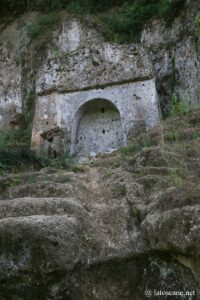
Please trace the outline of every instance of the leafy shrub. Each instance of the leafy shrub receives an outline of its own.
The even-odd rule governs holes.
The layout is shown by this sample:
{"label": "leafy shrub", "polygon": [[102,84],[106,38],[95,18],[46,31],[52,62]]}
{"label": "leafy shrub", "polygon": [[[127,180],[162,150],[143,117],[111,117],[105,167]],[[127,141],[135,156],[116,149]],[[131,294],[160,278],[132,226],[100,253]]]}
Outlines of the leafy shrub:
{"label": "leafy shrub", "polygon": [[190,109],[190,105],[186,105],[188,104],[182,100],[178,98],[176,94],[173,94],[172,97],[170,107],[169,117],[170,116],[174,117],[178,115],[182,115],[186,114],[189,110]]}
{"label": "leafy shrub", "polygon": [[125,146],[121,149],[123,154],[126,155],[132,155],[132,154],[137,152],[141,150],[141,146],[138,144],[130,143],[126,146]]}
{"label": "leafy shrub", "polygon": [[26,170],[32,168],[30,169],[34,169],[38,170],[45,167],[49,166],[57,168],[66,168],[76,172],[81,171],[81,168],[79,171],[79,167],[74,164],[67,159],[61,158],[53,160],[48,158],[48,157],[43,155],[39,155],[27,148],[28,149],[19,149],[21,148],[14,150],[8,149],[10,150],[1,150],[0,148],[0,171],[11,171],[9,170],[17,171],[20,169]]}
{"label": "leafy shrub", "polygon": [[32,21],[32,22],[28,24],[27,29],[28,36],[32,39],[36,38],[37,37],[41,34],[44,34],[48,35],[52,28],[58,21],[58,14],[54,12],[52,12],[46,15],[39,16]]}
{"label": "leafy shrub", "polygon": [[125,1],[118,12],[108,14],[108,13],[99,14],[99,18],[115,33],[115,40],[122,42],[128,42],[136,40],[139,38],[141,31],[148,20],[155,16],[161,16],[166,17],[169,23],[179,12],[181,8],[184,4],[186,0],[135,0],[133,1]]}
{"label": "leafy shrub", "polygon": [[129,38],[130,34],[127,31],[128,24],[121,14],[114,13],[111,15],[98,15],[98,19],[104,24],[105,24],[111,33],[110,36],[111,40],[115,42],[122,43],[127,41],[131,38]]}
{"label": "leafy shrub", "polygon": [[17,170],[20,168],[25,168],[31,167],[37,169],[49,166],[57,168],[66,168],[71,170],[75,172],[83,171],[83,169],[75,164],[70,156],[66,153],[59,157],[55,159],[50,158],[46,153],[36,153],[30,150],[31,132],[28,128],[25,130],[9,130],[0,132],[0,169],[5,171],[10,169]]}
{"label": "leafy shrub", "polygon": [[182,9],[186,2],[186,0],[160,0],[159,9],[159,14],[164,16],[170,21],[176,17],[179,13],[181,9]]}
{"label": "leafy shrub", "polygon": [[82,13],[82,9],[80,3],[77,1],[73,1],[69,3],[67,7],[67,8],[70,13],[76,14],[80,14]]}
{"label": "leafy shrub", "polygon": [[31,133],[29,129],[19,129],[17,130],[5,130],[0,132],[0,150],[11,149],[21,146],[25,146],[29,147],[30,145]]}
{"label": "leafy shrub", "polygon": [[200,51],[200,14],[198,14],[195,19],[195,32],[197,39],[197,50]]}
{"label": "leafy shrub", "polygon": [[171,183],[178,189],[181,189],[183,186],[183,181],[182,174],[178,174],[180,173],[175,169],[176,170],[172,170],[170,174]]}
{"label": "leafy shrub", "polygon": [[159,14],[159,8],[158,1],[150,0],[137,0],[133,1],[125,2],[122,6],[121,10],[115,13],[102,15],[99,16],[101,20],[105,22],[110,29],[118,35],[116,39],[120,42],[131,41],[138,38],[141,31],[143,27],[147,20],[154,16]]}
{"label": "leafy shrub", "polygon": [[19,147],[13,150],[9,149],[4,149],[3,151],[0,147],[0,171],[11,171],[9,170],[17,171],[20,169],[26,170],[32,168],[30,169],[34,169],[38,170],[45,167],[51,167],[58,168],[62,169],[62,168],[70,170],[74,172],[82,172],[84,171],[83,167],[76,165],[68,155],[63,155],[63,156],[56,159],[50,159],[46,154],[42,153],[43,154],[38,154],[28,148],[23,149]]}
{"label": "leafy shrub", "polygon": [[70,3],[67,5],[67,9],[72,13],[93,13],[95,14],[100,12],[105,11],[115,6],[119,6],[123,4],[126,1],[124,0],[108,0],[110,1],[104,0],[73,0],[68,2]]}
{"label": "leafy shrub", "polygon": [[136,141],[137,142],[131,141],[129,142],[127,146],[123,147],[122,147],[121,151],[122,149],[122,154],[127,155],[125,156],[133,155],[140,151],[141,150],[146,147],[150,147],[151,146],[151,142],[149,140],[145,139],[141,139],[141,141],[140,142]]}
{"label": "leafy shrub", "polygon": [[31,91],[27,91],[24,103],[23,104],[23,112],[25,116],[26,120],[26,122],[29,126],[32,122],[33,117],[34,113],[35,95],[35,93]]}
{"label": "leafy shrub", "polygon": [[29,3],[29,9],[34,10],[45,11],[49,11],[61,9],[63,5],[66,1],[60,0],[31,0]]}
{"label": "leafy shrub", "polygon": [[33,152],[32,152],[28,149],[18,149],[10,150],[12,149],[2,150],[0,147],[0,170],[6,170],[15,169],[21,167],[26,167],[31,164],[36,164],[37,162],[37,160],[35,160],[35,156]]}
{"label": "leafy shrub", "polygon": [[0,169],[9,169],[20,165],[23,164],[24,160],[31,159],[31,155],[29,149],[30,145],[31,133],[28,129],[24,130],[18,129],[20,130],[9,130],[0,132]]}
{"label": "leafy shrub", "polygon": [[50,158],[47,153],[43,153],[45,152],[41,153],[35,154],[35,160],[38,164],[42,168],[50,166],[51,167],[63,169],[63,168],[66,169],[70,170],[74,172],[83,172],[84,170],[85,169],[81,166],[75,164],[72,158],[68,153],[62,153],[64,154],[54,159]]}
{"label": "leafy shrub", "polygon": [[[61,9],[66,9],[72,13],[79,14],[95,14],[112,30],[116,33],[115,39],[121,42],[128,41],[132,41],[133,39],[137,39],[145,23],[151,18],[159,15],[164,16],[171,21],[180,11],[186,0],[108,0],[42,0],[3,0],[3,4],[0,5],[4,13],[22,13],[25,11],[31,11],[35,10],[45,12],[50,12]],[[33,38],[38,36],[42,28],[44,31],[44,26],[51,26],[52,22],[43,17],[29,26],[29,36]],[[108,13],[107,14],[108,9],[116,9]]]}
{"label": "leafy shrub", "polygon": [[28,24],[27,30],[28,36],[32,39],[36,38],[39,34],[41,30],[41,29],[40,25],[35,22]]}
{"label": "leafy shrub", "polygon": [[44,12],[48,12],[54,10],[62,9],[64,5],[66,5],[68,1],[64,0],[2,0],[1,7],[2,11],[4,14],[10,12],[17,14],[22,13],[26,11],[31,11],[35,10]]}
{"label": "leafy shrub", "polygon": [[139,36],[140,33],[143,27],[147,20],[148,20],[154,16],[159,14],[159,9],[158,0],[157,3],[153,0],[138,0],[129,3],[125,3],[123,7],[123,12],[127,19],[128,20],[127,25],[127,31],[132,35],[136,37]]}
{"label": "leafy shrub", "polygon": [[43,152],[39,153],[36,156],[40,166],[42,167],[46,167],[49,166],[58,168],[67,167],[71,162],[69,155],[65,154],[62,155],[57,158],[53,159],[49,157],[47,153]]}

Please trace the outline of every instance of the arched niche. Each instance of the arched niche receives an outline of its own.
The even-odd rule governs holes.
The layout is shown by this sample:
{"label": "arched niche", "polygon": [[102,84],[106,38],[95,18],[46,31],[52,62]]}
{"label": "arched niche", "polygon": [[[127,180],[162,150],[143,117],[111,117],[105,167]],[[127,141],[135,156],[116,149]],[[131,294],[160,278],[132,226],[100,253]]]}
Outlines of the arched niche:
{"label": "arched niche", "polygon": [[116,106],[110,101],[105,99],[93,99],[81,105],[78,109],[74,117],[72,131],[72,135],[71,154],[74,154],[82,156],[87,155],[92,152],[95,153],[103,153],[114,150],[118,148],[122,145],[124,141],[123,134],[123,130],[120,113]]}

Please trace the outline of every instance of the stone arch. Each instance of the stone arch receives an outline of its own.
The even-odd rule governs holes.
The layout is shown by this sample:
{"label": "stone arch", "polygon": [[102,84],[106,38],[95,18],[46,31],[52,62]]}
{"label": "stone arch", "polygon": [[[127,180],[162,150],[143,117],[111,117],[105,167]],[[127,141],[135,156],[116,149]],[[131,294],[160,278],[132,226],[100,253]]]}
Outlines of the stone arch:
{"label": "stone arch", "polygon": [[88,101],[81,105],[76,112],[73,120],[72,131],[72,135],[71,154],[83,155],[87,155],[92,152],[95,153],[102,153],[116,149],[124,143],[124,139],[122,122],[121,118],[120,113],[116,105],[109,100],[100,98],[100,99],[96,98]]}

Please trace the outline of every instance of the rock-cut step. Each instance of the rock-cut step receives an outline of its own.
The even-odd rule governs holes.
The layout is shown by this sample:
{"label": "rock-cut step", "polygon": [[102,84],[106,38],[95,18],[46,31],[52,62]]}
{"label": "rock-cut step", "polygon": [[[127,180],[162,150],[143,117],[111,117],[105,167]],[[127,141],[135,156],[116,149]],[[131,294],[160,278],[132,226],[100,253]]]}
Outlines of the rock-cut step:
{"label": "rock-cut step", "polygon": [[25,197],[42,198],[54,197],[58,198],[69,197],[73,195],[73,189],[71,185],[71,184],[66,183],[66,184],[52,182],[50,181],[47,181],[43,182],[39,182],[31,184],[25,184],[17,186],[12,186],[8,187],[5,192],[1,194],[0,199],[4,200],[7,199],[21,198]]}
{"label": "rock-cut step", "polygon": [[8,175],[7,177],[0,177],[0,199],[4,200],[5,199],[9,199],[27,197],[43,198],[52,197],[57,197],[61,198],[68,197],[72,196],[73,194],[72,182],[74,182],[74,174],[72,173],[60,170],[55,173],[51,174],[46,173],[42,170],[41,172],[32,172],[17,174]]}
{"label": "rock-cut step", "polygon": [[76,200],[72,198],[33,198],[27,197],[25,198],[18,198],[10,200],[4,200],[0,201],[0,220],[8,218],[19,218],[23,217],[41,215],[45,216],[62,215],[79,215],[84,213],[84,209],[82,205]]}

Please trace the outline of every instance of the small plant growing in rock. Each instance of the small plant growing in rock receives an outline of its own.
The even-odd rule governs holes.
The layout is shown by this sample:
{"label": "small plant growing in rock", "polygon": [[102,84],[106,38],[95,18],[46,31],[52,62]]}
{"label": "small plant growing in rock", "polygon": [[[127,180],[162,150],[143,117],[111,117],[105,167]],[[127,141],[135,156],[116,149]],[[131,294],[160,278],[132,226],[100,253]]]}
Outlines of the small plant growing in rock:
{"label": "small plant growing in rock", "polygon": [[10,149],[12,150],[14,146],[16,150],[17,146],[18,147],[22,146],[27,147],[25,146],[29,147],[30,143],[31,131],[28,129],[19,129],[13,130],[15,129],[12,129],[8,130],[0,131],[0,150],[6,150]]}
{"label": "small plant growing in rock", "polygon": [[170,110],[169,116],[174,117],[178,115],[185,115],[189,110],[189,106],[191,105],[187,105],[183,100],[178,98],[178,96],[174,93],[173,93],[171,101]]}
{"label": "small plant growing in rock", "polygon": [[34,111],[34,107],[35,93],[33,92],[28,91],[26,97],[25,101],[23,101],[23,112],[25,116],[26,120],[26,122],[29,126],[31,124],[33,117]]}
{"label": "small plant growing in rock", "polygon": [[117,196],[122,196],[122,197],[126,195],[126,188],[124,184],[118,183],[114,183],[112,187],[112,190],[113,196],[119,197]]}
{"label": "small plant growing in rock", "polygon": [[79,14],[83,13],[83,8],[82,8],[80,3],[77,1],[73,1],[71,2],[67,5],[67,9],[70,13],[75,14]]}
{"label": "small plant growing in rock", "polygon": [[175,168],[173,171],[172,169],[170,176],[172,184],[178,189],[182,188],[183,186],[183,180],[181,176],[179,174]]}
{"label": "small plant growing in rock", "polygon": [[197,42],[196,46],[198,51],[200,51],[200,14],[198,14],[195,19],[195,33],[197,38]]}
{"label": "small plant growing in rock", "polygon": [[147,139],[141,139],[141,141],[139,142],[134,143],[134,141],[130,141],[126,146],[122,147],[121,152],[122,150],[122,154],[127,155],[127,156],[135,154],[144,148],[152,146],[151,145],[151,144],[149,140]]}
{"label": "small plant growing in rock", "polygon": [[40,35],[45,34],[47,38],[51,37],[51,32],[53,28],[53,27],[58,21],[59,20],[58,15],[56,12],[52,12],[48,14],[36,17],[32,22],[28,24],[27,29],[27,33],[30,39],[34,39],[38,37]]}

